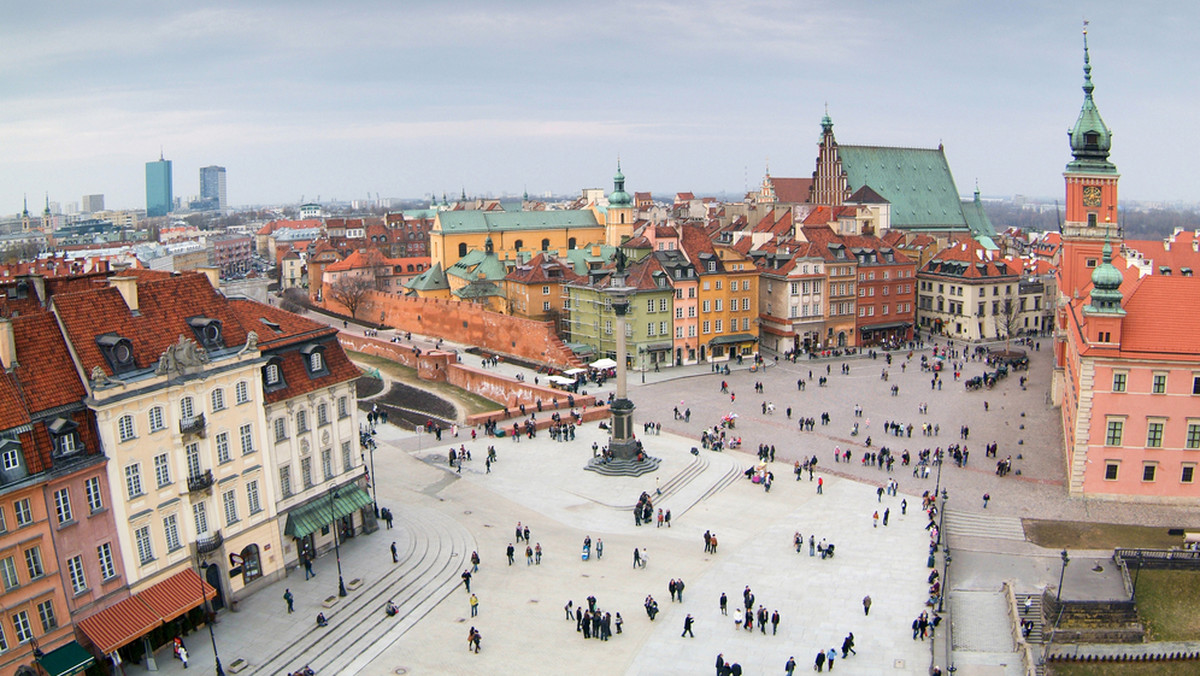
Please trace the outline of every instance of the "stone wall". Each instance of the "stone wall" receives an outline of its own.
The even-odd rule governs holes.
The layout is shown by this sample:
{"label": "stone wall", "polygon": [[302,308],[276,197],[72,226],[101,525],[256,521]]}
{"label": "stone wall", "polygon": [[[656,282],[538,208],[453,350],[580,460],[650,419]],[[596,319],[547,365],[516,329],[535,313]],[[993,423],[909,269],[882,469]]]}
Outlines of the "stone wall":
{"label": "stone wall", "polygon": [[[377,321],[400,330],[471,345],[493,353],[509,355],[540,364],[563,368],[580,367],[582,363],[556,334],[552,322],[542,322],[491,312],[476,304],[451,300],[426,299],[403,296],[377,291],[368,291],[356,315],[372,322]],[[348,315],[346,308],[327,297],[324,304],[327,309]]]}

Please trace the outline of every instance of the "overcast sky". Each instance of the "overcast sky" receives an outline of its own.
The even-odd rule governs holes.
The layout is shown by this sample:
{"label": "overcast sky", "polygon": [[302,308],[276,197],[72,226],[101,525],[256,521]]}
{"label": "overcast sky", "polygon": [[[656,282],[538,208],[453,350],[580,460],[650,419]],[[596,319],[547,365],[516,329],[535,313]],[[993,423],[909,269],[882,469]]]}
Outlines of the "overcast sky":
{"label": "overcast sky", "polygon": [[1121,172],[1123,198],[1200,201],[1194,166],[1200,150],[1197,132],[1197,5],[1190,2],[800,2],[740,0],[377,2],[291,0],[231,3],[63,1],[7,3],[0,33],[0,214],[19,212],[23,192],[40,212],[44,194],[65,203],[102,192],[109,208],[145,207],[144,164],[163,153],[173,161],[175,196],[197,195],[199,166],[226,166],[230,204],[294,203],[301,198],[418,197],[427,193],[576,193],[581,187],[610,187],[618,154],[631,191],[648,189],[663,197],[680,190],[735,195],[760,183],[767,161],[775,176],[810,176],[826,101],[841,143],[934,147],[942,141],[961,193],[969,194],[977,180],[984,195],[1059,196],[1069,153],[1066,134],[1082,103],[1082,19],[1089,18],[1095,99],[1114,136],[1113,160]]}

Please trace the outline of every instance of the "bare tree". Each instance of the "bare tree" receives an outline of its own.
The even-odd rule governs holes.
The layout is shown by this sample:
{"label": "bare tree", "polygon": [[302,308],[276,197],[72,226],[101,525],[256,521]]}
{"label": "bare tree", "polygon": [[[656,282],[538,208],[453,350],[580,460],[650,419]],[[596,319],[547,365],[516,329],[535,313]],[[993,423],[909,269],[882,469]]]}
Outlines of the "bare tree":
{"label": "bare tree", "polygon": [[374,281],[362,276],[342,274],[330,287],[330,295],[331,299],[345,306],[349,311],[352,318],[356,318],[356,313],[368,291],[374,290]]}
{"label": "bare tree", "polygon": [[1000,304],[1000,312],[995,318],[999,330],[1003,331],[1005,340],[1005,352],[1009,351],[1011,337],[1020,329],[1020,313],[1017,298],[1009,294]]}

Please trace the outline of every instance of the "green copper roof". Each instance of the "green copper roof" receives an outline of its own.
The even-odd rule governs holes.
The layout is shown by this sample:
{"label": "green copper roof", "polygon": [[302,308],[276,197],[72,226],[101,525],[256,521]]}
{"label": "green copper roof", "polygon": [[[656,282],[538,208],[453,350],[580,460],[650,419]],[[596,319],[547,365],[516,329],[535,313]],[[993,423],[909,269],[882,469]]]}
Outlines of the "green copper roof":
{"label": "green copper roof", "polygon": [[566,251],[566,259],[576,274],[587,275],[590,268],[590,263],[602,266],[612,260],[617,248],[606,244],[599,244],[599,256],[592,256],[593,244],[585,244],[578,248]]}
{"label": "green copper roof", "polygon": [[996,234],[994,228],[986,214],[980,198],[980,192],[976,190],[973,201],[962,201],[961,206],[964,217],[973,237],[981,241],[984,237],[990,241]]}
{"label": "green copper roof", "polygon": [[443,271],[440,263],[434,263],[431,267],[419,275],[410,280],[405,286],[412,290],[428,291],[443,290],[449,289],[448,281]]}
{"label": "green copper roof", "polygon": [[614,177],[614,190],[609,196],[608,201],[610,207],[627,207],[631,206],[633,201],[631,196],[624,189],[625,178],[620,169],[620,164],[618,160],[617,172]]}
{"label": "green copper roof", "polygon": [[1084,83],[1082,88],[1085,95],[1079,116],[1075,125],[1069,132],[1070,144],[1074,160],[1067,165],[1067,171],[1081,171],[1105,173],[1116,173],[1116,168],[1108,159],[1112,139],[1110,131],[1103,121],[1094,102],[1092,93],[1094,88],[1091,78],[1091,67],[1087,44],[1087,32],[1084,28]]}
{"label": "green copper roof", "polygon": [[1086,309],[1093,313],[1124,314],[1122,307],[1122,295],[1119,288],[1123,280],[1123,276],[1112,263],[1112,246],[1106,239],[1102,255],[1102,262],[1093,272],[1091,278],[1093,286],[1090,303]]}
{"label": "green copper roof", "polygon": [[594,213],[589,210],[550,210],[544,211],[495,212],[475,211],[443,211],[438,214],[435,229],[445,234],[456,233],[473,233],[501,231],[537,230],[551,228],[571,228],[600,227]]}
{"label": "green copper roof", "polygon": [[457,261],[446,270],[445,274],[473,282],[482,278],[491,281],[503,280],[507,273],[506,265],[493,253],[473,249]]}
{"label": "green copper roof", "polygon": [[942,148],[928,149],[870,146],[838,145],[838,153],[852,193],[866,184],[890,203],[890,220],[893,227],[911,230],[967,230],[968,226],[954,181]]}

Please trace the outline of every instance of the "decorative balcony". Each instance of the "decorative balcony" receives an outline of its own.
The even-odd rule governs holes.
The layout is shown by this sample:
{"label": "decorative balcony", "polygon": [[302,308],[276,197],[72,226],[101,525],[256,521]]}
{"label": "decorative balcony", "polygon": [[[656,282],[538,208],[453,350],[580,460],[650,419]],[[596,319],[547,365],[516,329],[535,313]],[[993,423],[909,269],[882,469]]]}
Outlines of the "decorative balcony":
{"label": "decorative balcony", "polygon": [[195,435],[200,437],[204,437],[206,425],[206,420],[204,414],[202,414],[181,419],[179,425],[181,434],[185,435]]}
{"label": "decorative balcony", "polygon": [[201,474],[189,476],[188,481],[188,488],[189,492],[196,492],[208,490],[213,485],[214,481],[212,470],[208,470]]}
{"label": "decorative balcony", "polygon": [[197,554],[202,555],[220,549],[223,543],[223,537],[220,530],[211,533],[207,533],[197,538],[196,543]]}

